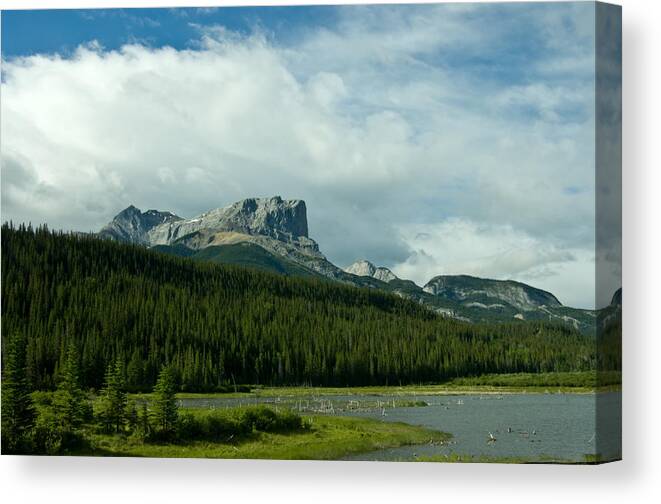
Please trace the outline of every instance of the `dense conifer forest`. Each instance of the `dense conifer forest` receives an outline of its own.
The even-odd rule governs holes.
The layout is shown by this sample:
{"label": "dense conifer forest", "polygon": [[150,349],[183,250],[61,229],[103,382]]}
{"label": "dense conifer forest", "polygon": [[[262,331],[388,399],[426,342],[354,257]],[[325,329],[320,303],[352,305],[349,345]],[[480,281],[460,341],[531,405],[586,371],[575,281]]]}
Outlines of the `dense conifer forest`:
{"label": "dense conifer forest", "polygon": [[54,390],[65,369],[68,350],[73,345],[79,355],[80,381],[85,388],[102,388],[109,365],[115,365],[129,391],[151,390],[163,365],[171,366],[183,391],[211,391],[238,384],[293,385],[387,385],[439,382],[450,378],[495,373],[575,371],[596,369],[595,339],[563,326],[537,322],[514,322],[510,324],[475,325],[447,319],[415,303],[378,290],[345,286],[325,280],[286,277],[244,268],[203,263],[84,235],[54,233],[45,228],[2,226],[2,350],[9,335],[19,335],[27,341],[25,360],[31,389]]}

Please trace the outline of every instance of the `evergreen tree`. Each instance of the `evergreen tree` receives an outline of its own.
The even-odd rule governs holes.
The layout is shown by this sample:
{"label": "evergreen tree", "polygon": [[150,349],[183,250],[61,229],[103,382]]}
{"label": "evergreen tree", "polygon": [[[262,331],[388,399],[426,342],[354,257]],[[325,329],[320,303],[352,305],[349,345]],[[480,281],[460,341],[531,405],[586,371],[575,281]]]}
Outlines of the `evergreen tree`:
{"label": "evergreen tree", "polygon": [[122,367],[119,359],[113,363],[109,364],[106,373],[105,386],[100,393],[99,406],[99,411],[98,415],[103,426],[107,432],[113,431],[118,432],[122,431],[127,420],[127,395],[122,373]]}
{"label": "evergreen tree", "polygon": [[126,413],[126,420],[128,427],[130,431],[135,431],[138,426],[139,419],[138,412],[135,401],[131,400],[127,402]]}
{"label": "evergreen tree", "polygon": [[151,427],[149,417],[149,412],[148,407],[146,402],[143,402],[139,413],[138,414],[137,424],[135,433],[140,437],[144,438],[148,437],[151,433]]}
{"label": "evergreen tree", "polygon": [[356,288],[321,279],[292,277],[168,256],[142,247],[21,226],[17,229],[8,224],[2,226],[1,305],[3,335],[23,333],[27,340],[27,359],[31,387],[52,390],[66,369],[67,345],[73,341],[82,352],[79,385],[87,389],[104,387],[108,362],[126,361],[126,383],[128,390],[152,390],[163,363],[168,362],[187,390],[206,391],[244,384],[347,386],[441,382],[450,378],[484,374],[595,370],[599,356],[599,370],[621,369],[621,348],[616,337],[598,339],[565,326],[542,321],[517,321],[489,324],[470,324],[443,317],[414,302],[377,289]]}
{"label": "evergreen tree", "polygon": [[152,407],[151,413],[152,423],[158,434],[162,436],[170,436],[174,431],[178,417],[178,408],[175,396],[177,385],[176,376],[172,366],[163,366],[160,372],[154,391],[154,400],[151,405]]}
{"label": "evergreen tree", "polygon": [[30,394],[26,361],[26,339],[22,333],[16,333],[8,339],[5,352],[5,363],[2,375],[2,453],[14,453],[29,452],[29,436],[35,421],[35,410]]}
{"label": "evergreen tree", "polygon": [[63,431],[73,431],[81,425],[85,416],[85,396],[80,386],[79,373],[78,353],[75,345],[71,343],[68,348],[63,366],[61,370],[60,382],[53,398],[53,408],[60,427]]}

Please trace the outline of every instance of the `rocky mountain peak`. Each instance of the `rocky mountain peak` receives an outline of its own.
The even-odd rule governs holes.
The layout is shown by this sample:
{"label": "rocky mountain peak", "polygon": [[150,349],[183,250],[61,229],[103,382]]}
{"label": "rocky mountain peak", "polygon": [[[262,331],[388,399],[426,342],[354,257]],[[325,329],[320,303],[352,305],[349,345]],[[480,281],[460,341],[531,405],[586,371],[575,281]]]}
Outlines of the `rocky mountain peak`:
{"label": "rocky mountain peak", "polygon": [[360,276],[372,276],[376,270],[376,266],[370,262],[366,260],[359,260],[354,263],[345,269],[346,272]]}
{"label": "rocky mountain peak", "polygon": [[120,212],[115,216],[115,219],[121,218],[125,218],[133,215],[137,215],[141,214],[141,212],[138,208],[133,205],[129,205],[129,206]]}
{"label": "rocky mountain peak", "polygon": [[[169,212],[150,210],[144,212],[132,205],[123,210],[107,225],[100,231],[99,235],[114,239],[151,246],[158,245],[167,245],[186,237],[202,232],[208,240],[215,233],[231,233],[249,236],[266,237],[283,242],[294,244],[314,253],[317,249],[316,244],[308,236],[307,212],[305,202],[301,200],[283,200],[279,195],[268,198],[248,198],[234,203],[225,207],[213,209],[191,219],[183,219]],[[196,248],[206,246],[199,243]]]}
{"label": "rocky mountain peak", "polygon": [[308,237],[307,212],[305,202],[301,200],[283,200],[279,195],[269,198],[250,198],[242,200],[222,209],[218,215],[219,219],[228,230],[270,236],[279,240],[284,235]]}
{"label": "rocky mountain peak", "polygon": [[345,272],[358,276],[367,276],[386,282],[386,283],[398,278],[387,268],[383,267],[378,267],[366,260],[360,260],[345,268]]}
{"label": "rocky mountain peak", "polygon": [[250,198],[239,201],[225,207],[210,210],[190,219],[172,222],[157,226],[149,232],[148,242],[154,245],[169,244],[195,233],[201,233],[208,235],[215,233],[236,233],[249,236],[262,236],[284,242],[306,242],[311,241],[308,237],[307,212],[305,202],[301,200],[283,200],[279,195],[269,198]]}
{"label": "rocky mountain peak", "polygon": [[148,244],[146,236],[150,230],[159,225],[176,221],[181,220],[181,218],[170,212],[163,212],[156,210],[149,210],[143,212],[132,204],[116,215],[110,223],[103,227],[99,233],[100,236],[120,241],[135,243]]}

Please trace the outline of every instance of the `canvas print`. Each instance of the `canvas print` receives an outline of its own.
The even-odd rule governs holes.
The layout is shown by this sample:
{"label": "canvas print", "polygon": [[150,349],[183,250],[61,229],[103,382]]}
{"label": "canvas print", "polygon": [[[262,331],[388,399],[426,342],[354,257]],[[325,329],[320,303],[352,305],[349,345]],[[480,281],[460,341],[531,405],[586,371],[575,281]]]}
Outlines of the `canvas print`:
{"label": "canvas print", "polygon": [[445,462],[602,463],[621,459],[621,8],[596,2],[488,3],[2,11],[1,107],[2,321],[2,454]]}

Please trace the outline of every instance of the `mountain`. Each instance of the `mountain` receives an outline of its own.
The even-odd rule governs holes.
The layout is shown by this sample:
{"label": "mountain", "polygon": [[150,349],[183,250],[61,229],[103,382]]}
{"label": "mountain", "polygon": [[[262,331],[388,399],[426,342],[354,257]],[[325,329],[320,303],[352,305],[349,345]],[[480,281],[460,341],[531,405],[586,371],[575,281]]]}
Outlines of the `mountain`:
{"label": "mountain", "polygon": [[192,219],[167,222],[148,230],[148,240],[152,245],[163,244],[170,244],[186,236],[203,230],[208,231],[234,233],[245,235],[259,235],[285,242],[295,243],[299,246],[319,250],[314,241],[308,238],[308,231],[305,201],[299,200],[284,200],[278,196],[270,198],[251,198],[240,201],[226,207],[210,210]]}
{"label": "mountain", "polygon": [[[233,233],[241,235],[259,235],[282,241],[295,243],[299,246],[319,250],[314,241],[309,239],[305,203],[300,200],[285,201],[277,196],[263,199],[251,198],[240,201],[226,207],[211,210],[191,219],[184,219],[169,212],[150,210],[143,212],[132,205],[123,210],[107,225],[98,234],[102,236],[123,241],[146,244],[150,246],[171,244],[183,238],[189,238],[195,233],[206,231]],[[198,244],[195,248],[201,248],[207,244]]]}
{"label": "mountain", "polygon": [[597,311],[597,332],[599,337],[603,340],[604,337],[618,338],[621,339],[622,305],[622,288],[620,287],[613,294],[610,304]]}
{"label": "mountain", "polygon": [[142,212],[132,205],[121,212],[97,234],[102,237],[146,246],[167,254],[187,257],[194,260],[237,265],[288,276],[323,278],[349,285],[386,291],[416,302],[446,317],[469,322],[509,322],[519,320],[553,321],[574,327],[585,333],[595,333],[596,312],[564,307],[553,294],[516,281],[486,279],[463,275],[442,275],[434,277],[423,288],[409,280],[397,278],[388,268],[376,266],[367,260],[361,260],[342,270],[327,259],[309,234],[306,203],[301,200],[285,200],[278,196],[268,198],[248,198],[224,207],[210,210],[190,219],[184,219],[172,213],[153,210]]}
{"label": "mountain", "polygon": [[362,260],[354,263],[345,269],[345,272],[358,276],[365,276],[374,278],[387,283],[398,278],[387,268],[383,267],[378,267],[366,260]]}
{"label": "mountain", "polygon": [[307,210],[304,200],[283,200],[279,195],[269,198],[248,198],[224,207],[210,210],[190,219],[184,219],[173,214],[153,211],[142,212],[132,205],[121,212],[99,232],[99,236],[153,247],[162,252],[225,263],[254,266],[282,273],[324,277],[350,284],[364,286],[370,283],[345,272],[330,262],[319,250],[317,243],[308,236]]}
{"label": "mountain", "polygon": [[611,305],[616,306],[621,306],[622,304],[622,288],[620,288],[615,291],[611,301]]}
{"label": "mountain", "polygon": [[466,275],[439,275],[430,280],[423,288],[424,291],[437,296],[466,303],[471,303],[478,307],[487,309],[502,307],[504,302],[522,311],[531,311],[543,307],[557,307],[562,306],[558,299],[550,293],[522,283],[508,280],[504,281],[479,278]]}
{"label": "mountain", "polygon": [[98,235],[102,237],[124,242],[148,245],[150,244],[148,237],[148,232],[160,225],[168,225],[174,222],[181,221],[181,217],[176,216],[170,212],[163,212],[155,210],[148,210],[142,213],[136,206],[131,205],[115,216],[113,220],[99,231]]}
{"label": "mountain", "polygon": [[595,334],[597,311],[566,307],[551,293],[517,281],[487,279],[464,275],[439,275],[432,279],[422,288],[423,292],[436,298],[425,302],[434,305],[437,311],[457,319],[474,322],[482,322],[505,321],[514,319],[531,321],[536,320],[544,320],[568,325],[586,334]]}

